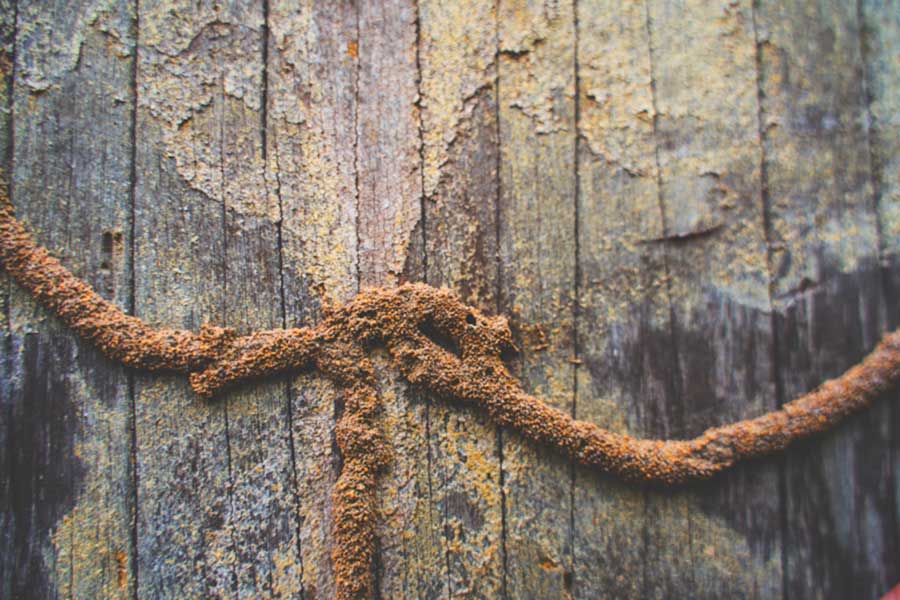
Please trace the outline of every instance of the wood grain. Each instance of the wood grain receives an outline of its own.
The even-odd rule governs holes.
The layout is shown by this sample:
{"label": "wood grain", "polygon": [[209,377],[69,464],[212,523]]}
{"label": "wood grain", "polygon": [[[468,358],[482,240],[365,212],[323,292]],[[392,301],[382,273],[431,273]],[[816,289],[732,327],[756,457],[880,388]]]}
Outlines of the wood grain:
{"label": "wood grain", "polygon": [[[882,280],[885,296],[886,318],[882,328],[889,328],[900,324],[900,312],[896,308],[900,302],[900,125],[896,118],[900,102],[900,65],[896,59],[896,48],[900,42],[900,4],[896,0],[880,1],[861,1],[859,8],[862,59],[865,66],[865,84],[868,115],[870,120],[869,143],[874,195],[878,218]],[[893,394],[886,400],[890,403],[891,429],[891,454],[889,460],[892,467],[893,489],[887,492],[893,497],[894,514],[883,519],[894,533],[900,531],[900,416],[900,410],[896,405],[898,394]],[[900,552],[900,541],[895,534],[887,540],[895,558]],[[893,575],[894,581],[898,578],[895,568]]]}
{"label": "wood grain", "polygon": [[[13,510],[12,495],[12,454],[9,448],[10,433],[13,423],[9,408],[12,404],[13,336],[10,326],[10,295],[14,284],[5,272],[0,277],[0,323],[3,339],[3,359],[0,363],[0,405],[3,409],[0,413],[0,529],[6,532],[13,531],[16,516]],[[12,171],[13,137],[13,125],[12,110],[15,34],[15,0],[1,0],[0,5],[0,162],[8,180]],[[15,581],[14,573],[17,565],[15,536],[7,534],[0,539],[0,595],[5,598],[11,596]]]}
{"label": "wood grain", "polygon": [[[5,399],[5,446],[11,451],[3,471],[12,517],[4,529],[11,543],[12,571],[4,571],[4,596],[128,597],[133,591],[132,537],[133,481],[130,459],[130,405],[128,379],[122,369],[109,363],[50,318],[17,288],[12,288],[7,309],[8,395]],[[40,240],[104,296],[124,307],[130,307],[130,188],[133,98],[131,91],[134,41],[131,30],[133,14],[129,4],[107,7],[94,3],[39,2],[23,4],[14,11],[16,22],[12,139],[6,138],[18,213]]]}
{"label": "wood grain", "polygon": [[[773,342],[764,214],[761,189],[755,30],[750,0],[743,2],[648,2],[648,33],[655,112],[656,154],[664,234],[659,241],[666,258],[670,304],[670,351],[675,360],[675,396],[668,401],[653,436],[689,438],[712,426],[759,415],[777,408],[771,358]],[[706,598],[759,596],[778,597],[782,575],[777,465],[770,463],[732,473],[716,481],[664,499],[653,496],[647,512],[654,521],[655,505],[674,518],[671,523],[649,524],[649,542],[661,560],[646,567],[647,596],[692,596]]]}
{"label": "wood grain", "polygon": [[[450,287],[464,300],[492,315],[498,310],[497,203],[498,199],[497,8],[493,3],[419,1],[419,47],[424,200],[423,205],[425,281],[432,285]],[[432,567],[442,567],[444,589],[430,590],[434,597],[497,598],[503,594],[503,514],[498,430],[479,414],[436,398],[427,398],[426,415],[429,432],[429,487],[436,538],[432,548],[441,551]]]}
{"label": "wood grain", "polygon": [[[665,408],[675,400],[675,355],[671,351],[670,305],[665,246],[647,241],[662,239],[665,232],[660,208],[654,120],[655,115],[646,6],[641,1],[617,7],[601,2],[578,2],[579,143],[578,147],[579,317],[577,323],[579,346],[576,416],[614,430],[644,436],[665,434],[671,426]],[[575,473],[573,597],[647,598],[647,590],[665,585],[662,569],[670,560],[672,569],[682,566],[677,548],[659,546],[660,532],[667,532],[672,543],[680,528],[669,519],[656,527],[662,507],[657,506],[656,519],[649,519],[647,492],[580,469]],[[655,529],[653,544],[647,533]]]}
{"label": "wood grain", "polygon": [[[500,3],[499,119],[500,123],[500,307],[519,330],[517,342],[520,352],[513,366],[527,391],[541,396],[550,404],[571,413],[573,409],[574,389],[573,360],[575,351],[573,329],[575,278],[575,46],[573,2],[546,3],[506,1]],[[504,501],[506,520],[506,592],[509,597],[565,597],[572,583],[571,521],[572,509],[571,469],[565,460],[547,455],[513,435],[502,436]]]}
{"label": "wood grain", "polygon": [[[240,88],[231,91],[228,70],[238,68],[229,64],[232,59],[217,58],[224,75],[219,122],[221,189],[219,197],[223,207],[224,279],[224,323],[240,331],[254,331],[264,328],[284,326],[281,234],[282,211],[278,195],[270,193],[266,176],[266,136],[264,84],[266,52],[265,5],[259,1],[243,7],[232,33],[235,50],[242,51]],[[290,397],[284,381],[275,381],[225,395],[217,401],[226,403],[230,503],[229,522],[235,553],[236,595],[244,597],[298,594],[301,586],[295,489],[296,483]]]}
{"label": "wood grain", "polygon": [[[105,297],[158,326],[197,328],[204,322],[250,330],[312,325],[363,287],[418,280],[455,289],[465,302],[510,317],[521,352],[510,362],[526,388],[579,417],[620,432],[671,439],[769,410],[846,369],[900,322],[900,187],[898,131],[900,8],[895,0],[857,2],[513,0],[484,3],[463,0],[150,2],[128,0],[0,1],[0,164],[10,176],[18,214],[43,244]],[[581,470],[491,425],[473,411],[411,390],[378,349],[373,352],[394,461],[380,481],[378,587],[383,598],[880,597],[900,579],[900,413],[891,400],[782,459],[762,461],[676,494],[637,488]],[[4,277],[0,286],[0,597],[332,597],[331,487],[341,467],[333,433],[340,398],[331,385],[310,374],[253,385],[210,403],[199,401],[179,379],[126,373],[74,338]]]}
{"label": "wood grain", "polygon": [[[395,0],[379,3],[358,4],[359,39],[358,110],[356,149],[358,208],[359,287],[393,285],[405,280],[423,280],[423,263],[410,260],[410,253],[421,252],[422,170],[418,75],[418,20],[416,3],[410,0]],[[378,490],[383,518],[378,527],[379,551],[376,577],[382,597],[423,596],[441,586],[441,549],[433,547],[434,533],[428,497],[428,437],[424,406],[401,379],[386,378],[381,381],[386,429],[400,434],[391,440],[392,463],[380,479]],[[386,365],[382,356],[377,364],[383,372]]]}
{"label": "wood grain", "polygon": [[[268,10],[269,35],[267,60],[266,191],[281,207],[281,244],[282,304],[287,328],[316,324],[325,305],[346,301],[357,292],[356,174],[357,58],[354,53],[358,38],[356,6],[349,2],[332,3],[327,7],[317,2],[271,2]],[[332,532],[331,490],[339,471],[339,458],[334,441],[335,404],[340,395],[326,382],[311,375],[300,375],[290,384],[292,445],[296,476],[293,490],[299,522],[299,544],[302,557],[300,590],[304,598],[331,598],[335,590],[330,564],[333,547]],[[298,594],[297,588],[281,595]]]}
{"label": "wood grain", "polygon": [[[585,369],[579,375],[579,414],[649,437],[689,437],[711,425],[769,410],[775,398],[768,363],[767,271],[759,177],[754,43],[750,5],[672,5],[651,2],[613,11],[602,4],[580,4],[579,54],[581,158],[580,246],[583,318],[578,321]],[[774,469],[750,474],[748,481],[729,477],[698,489],[667,495],[617,488],[615,483],[579,477],[576,517],[576,590],[582,595],[633,597],[693,595],[699,597],[742,596],[748,588],[770,598],[780,586],[778,499]],[[754,514],[748,507],[761,511],[755,522],[731,518],[731,514]],[[592,535],[603,543],[591,546]]]}
{"label": "wood grain", "polygon": [[[878,233],[870,162],[859,21],[855,7],[840,2],[788,5],[760,1],[756,16],[759,42],[765,177],[767,184],[777,348],[777,378],[784,400],[811,388],[850,365],[877,339],[884,308],[878,260]],[[896,528],[893,524],[891,470],[888,449],[892,433],[886,404],[849,423],[839,434],[795,450],[786,460],[784,483],[785,596],[796,598],[830,596],[879,597],[897,581]]]}
{"label": "wood grain", "polygon": [[[276,197],[266,193],[263,154],[263,4],[258,2],[237,2],[225,7],[186,5],[173,12],[162,6],[143,5],[139,16],[138,125],[142,134],[137,154],[135,283],[137,315],[153,322],[195,328],[205,321],[226,323],[245,331],[282,324],[280,261],[276,223],[280,218]],[[137,387],[137,450],[140,504],[138,526],[141,595],[232,595],[297,593],[299,584],[290,421],[284,384],[274,382],[250,391],[238,391],[212,403],[198,402],[182,382],[140,378]]]}

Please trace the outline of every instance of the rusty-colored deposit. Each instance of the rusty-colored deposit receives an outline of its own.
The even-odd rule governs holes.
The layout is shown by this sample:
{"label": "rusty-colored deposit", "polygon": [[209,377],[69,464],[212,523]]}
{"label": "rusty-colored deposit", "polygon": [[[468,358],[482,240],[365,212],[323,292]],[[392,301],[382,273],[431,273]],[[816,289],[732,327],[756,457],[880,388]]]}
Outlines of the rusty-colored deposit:
{"label": "rusty-colored deposit", "polygon": [[643,440],[615,433],[576,419],[525,393],[501,360],[501,354],[514,348],[505,317],[489,317],[460,302],[450,291],[413,283],[392,289],[368,289],[344,306],[334,309],[314,328],[267,331],[238,337],[233,330],[206,326],[199,332],[154,329],[101,298],[39,246],[17,220],[6,192],[0,190],[0,265],[29,293],[76,332],[96,345],[106,356],[139,370],[185,372],[198,395],[208,398],[235,384],[287,371],[314,369],[343,389],[344,407],[337,426],[337,440],[344,464],[333,493],[335,546],[333,561],[339,600],[373,596],[377,475],[390,458],[378,419],[380,404],[368,350],[376,346],[386,347],[402,375],[431,394],[480,407],[498,426],[509,427],[536,443],[545,445],[580,463],[634,481],[671,485],[708,478],[742,460],[778,452],[796,440],[825,431],[866,406],[896,383],[900,374],[900,330],[887,335],[868,357],[838,378],[766,415],[710,430],[690,441]]}

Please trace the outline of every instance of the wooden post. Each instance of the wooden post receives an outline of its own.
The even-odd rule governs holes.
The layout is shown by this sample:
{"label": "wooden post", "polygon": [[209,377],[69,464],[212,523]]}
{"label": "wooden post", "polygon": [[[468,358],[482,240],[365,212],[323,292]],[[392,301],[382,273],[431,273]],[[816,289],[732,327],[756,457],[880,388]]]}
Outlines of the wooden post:
{"label": "wooden post", "polygon": [[[204,322],[248,331],[311,325],[364,288],[416,281],[453,288],[465,303],[508,316],[519,352],[508,361],[526,391],[575,416],[638,437],[691,438],[704,429],[764,413],[844,371],[900,322],[900,128],[900,6],[896,0],[812,1],[391,0],[183,2],[0,0],[0,157],[18,214],[40,243],[107,299],[156,326],[198,329]],[[377,347],[370,357],[390,462],[377,481],[376,558],[370,580],[381,598],[880,597],[900,581],[900,410],[887,400],[827,435],[704,483],[671,492],[635,487],[581,468],[490,423],[478,412],[412,388]],[[0,296],[0,597],[332,597],[336,592],[332,490],[343,464],[334,424],[346,410],[341,390],[313,373],[272,379],[203,402],[181,378],[133,373],[111,363],[51,318],[4,275]],[[345,510],[360,497],[347,488]]]}

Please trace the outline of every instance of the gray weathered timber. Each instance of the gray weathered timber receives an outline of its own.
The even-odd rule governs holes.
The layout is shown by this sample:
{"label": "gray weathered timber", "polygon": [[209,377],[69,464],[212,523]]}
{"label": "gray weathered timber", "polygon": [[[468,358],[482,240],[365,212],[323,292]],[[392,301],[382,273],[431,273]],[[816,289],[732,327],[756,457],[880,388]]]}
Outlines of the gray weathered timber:
{"label": "gray weathered timber", "polygon": [[[761,190],[755,35],[751,2],[646,2],[658,174],[658,194],[664,231],[660,241],[665,257],[670,308],[669,351],[674,358],[674,394],[662,413],[663,421],[648,432],[655,437],[691,438],[710,427],[760,415],[776,408],[771,359],[772,343],[765,223]],[[777,597],[780,591],[781,567],[777,463],[770,461],[764,465],[752,465],[676,495],[650,495],[648,535],[650,545],[659,549],[660,562],[647,567],[645,596]],[[679,565],[673,552],[687,529],[687,547],[680,550],[685,562]],[[673,526],[652,516],[657,507],[681,524]]]}
{"label": "gray weathered timber", "polygon": [[[578,2],[578,59],[579,111],[578,178],[579,308],[577,326],[580,364],[577,373],[576,416],[619,432],[629,431],[641,435],[666,434],[666,405],[674,396],[674,353],[670,352],[670,314],[664,248],[662,243],[647,243],[665,236],[659,203],[646,6],[638,2],[617,7],[607,2]],[[649,545],[648,528],[661,521],[648,519],[646,491],[577,468],[574,483],[574,566],[573,597],[646,598],[645,590],[665,586],[658,572],[660,563],[679,565],[680,544],[662,548]],[[670,517],[657,529],[673,535],[684,528],[674,526]],[[658,567],[652,580],[645,576],[646,569]]]}
{"label": "gray weathered timber", "polygon": [[[573,325],[576,259],[575,181],[575,25],[573,1],[547,3],[504,1],[500,2],[499,65],[500,185],[499,227],[500,247],[500,307],[513,321],[520,353],[512,364],[525,389],[542,397],[550,404],[570,414],[573,410],[575,349]],[[572,514],[571,466],[565,459],[544,452],[514,436],[502,435],[504,504],[506,520],[506,590],[509,597],[565,597],[572,580],[571,518]]]}
{"label": "gray weathered timber", "polygon": [[[871,125],[869,139],[873,180],[873,190],[879,218],[880,253],[887,317],[884,327],[890,329],[900,326],[900,311],[895,309],[900,303],[900,122],[897,117],[900,113],[900,64],[896,59],[897,49],[900,45],[900,2],[875,0],[860,2],[862,57],[864,63],[869,116]],[[891,404],[891,428],[894,516],[890,525],[896,531],[900,526],[900,411],[896,404],[900,394],[896,393],[887,399]],[[895,559],[900,551],[900,541],[893,537],[892,542]]]}
{"label": "gray weathered timber", "polygon": [[[244,57],[237,65],[232,57],[220,57],[217,67],[225,77],[218,117],[220,154],[213,159],[219,161],[220,174],[218,198],[223,210],[224,276],[224,323],[242,333],[285,326],[280,236],[281,208],[278,195],[269,193],[266,167],[265,77],[266,39],[264,3],[253,2],[236,14],[229,34]],[[216,401],[226,403],[226,437],[229,465],[229,533],[234,545],[236,590],[232,595],[243,597],[282,595],[300,588],[300,563],[295,491],[296,477],[293,455],[294,444],[287,382],[277,379],[225,395]],[[227,78],[240,78],[247,91],[232,90]],[[230,69],[240,69],[240,76],[228,74]]]}
{"label": "gray weathered timber", "polygon": [[[776,379],[784,401],[835,375],[860,358],[878,337],[884,308],[878,261],[878,230],[870,160],[861,35],[856,7],[840,1],[789,5],[761,1],[756,17],[760,50],[763,146],[776,329]],[[889,446],[891,435],[888,405],[880,405],[843,427],[840,434],[799,446],[786,458],[783,485],[785,595],[789,597],[877,597],[897,582],[896,527],[892,512],[892,488]]]}
{"label": "gray weathered timber", "polygon": [[[165,21],[165,13],[143,9],[139,15],[137,86],[137,126],[141,141],[135,149],[134,216],[135,314],[151,323],[197,327],[207,320],[224,320],[224,211],[220,192],[208,197],[178,172],[179,162],[194,167],[182,144],[180,158],[172,147],[180,120],[186,121],[186,133],[208,137],[194,145],[218,157],[218,119],[199,108],[222,98],[214,92],[193,104],[168,97],[178,92],[191,98],[188,76],[166,83],[169,56],[206,62],[210,40],[217,32],[206,27],[207,37],[192,47],[189,42],[202,26],[203,15],[181,15],[188,27],[183,37]],[[208,595],[231,591],[235,582],[233,546],[227,531],[229,467],[226,433],[226,403],[196,403],[184,381],[175,378],[138,376],[135,385],[136,443],[139,506],[137,519],[139,596]],[[219,32],[218,41],[227,48],[227,34]],[[206,69],[201,66],[192,74],[196,81]],[[214,169],[208,167],[204,173],[209,180]],[[192,88],[198,92],[200,80]]]}
{"label": "gray weathered timber", "polygon": [[[768,356],[770,342],[764,224],[760,196],[754,36],[749,5],[735,5],[635,3],[621,9],[598,3],[580,3],[579,55],[581,158],[580,232],[581,314],[578,327],[583,367],[579,373],[578,415],[612,427],[654,437],[689,437],[713,425],[765,412],[775,403]],[[639,492],[588,476],[577,478],[575,589],[579,596],[651,597],[693,595],[707,597],[776,596],[780,587],[779,526],[776,470],[770,466],[768,471],[744,470],[739,475],[677,493]]]}
{"label": "gray weathered timber", "polygon": [[[0,594],[4,597],[128,597],[134,592],[131,424],[128,378],[122,368],[110,363],[59,325],[19,289],[12,287],[7,308],[8,337],[5,348],[8,380],[4,388],[4,447],[10,449],[2,473],[6,498],[2,579]],[[134,97],[131,85],[133,65],[132,8],[128,3],[108,8],[89,3],[76,7],[64,1],[21,4],[14,12],[16,19],[12,139],[6,137],[17,213],[42,242],[105,297],[126,308],[131,305],[130,270],[130,182]]]}
{"label": "gray weathered timber", "polygon": [[[140,5],[137,85],[139,137],[135,187],[135,260],[136,314],[155,323],[195,328],[205,321],[221,322],[244,332],[283,325],[277,222],[280,216],[276,196],[266,193],[261,119],[263,62],[263,4],[249,1],[214,10],[203,6],[183,7],[174,15],[164,6]],[[289,408],[284,383],[272,382],[230,394],[209,403],[198,403],[182,380],[140,377],[137,388],[138,539],[139,595],[156,596],[188,595],[217,596],[277,595],[300,587]]]}
{"label": "gray weathered timber", "polygon": [[[477,1],[450,3],[427,0],[419,3],[419,48],[421,73],[423,178],[424,191],[423,218],[425,279],[430,285],[451,287],[467,302],[491,314],[498,309],[497,207],[499,150],[497,100],[497,6]],[[429,433],[429,483],[438,536],[434,549],[444,550],[435,566],[446,564],[445,591],[433,597],[497,598],[503,595],[503,513],[498,429],[470,408],[451,405],[429,397],[426,416]]]}
{"label": "gray weathered timber", "polygon": [[[760,414],[846,369],[900,321],[900,212],[898,147],[900,10],[896,0],[680,2],[398,0],[170,2],[0,0],[0,163],[11,179],[15,206],[38,240],[107,298],[157,325],[198,328],[204,321],[248,331],[308,325],[364,287],[413,280],[451,288],[482,311],[508,315],[521,351],[508,362],[527,388],[582,419],[644,437],[691,437],[706,427]],[[481,413],[411,389],[377,348],[373,351],[393,461],[380,480],[377,578],[380,598],[878,597],[900,581],[900,410],[887,402],[789,455],[749,464],[706,484],[671,492],[632,486],[580,468],[489,424]],[[4,277],[0,294],[0,597],[332,597],[331,489],[342,463],[333,438],[341,394],[313,372],[256,383],[209,402],[198,401],[181,378],[125,372],[76,339]]]}
{"label": "gray weathered timber", "polygon": [[[360,286],[394,286],[405,279],[419,281],[425,277],[421,264],[408,260],[412,248],[422,248],[416,226],[421,222],[422,171],[418,71],[418,11],[413,0],[391,0],[383,2],[360,2],[357,7],[359,28],[357,89],[358,115],[356,127],[358,281]],[[379,391],[385,400],[384,422],[394,461],[379,480],[378,494],[380,499],[379,552],[376,574],[380,594],[385,598],[441,594],[442,578],[439,548],[435,551],[432,514],[428,492],[428,440],[425,406],[400,377],[385,376]],[[375,364],[379,372],[388,371],[387,357],[380,353]],[[410,535],[393,535],[399,531]]]}
{"label": "gray weathered timber", "polygon": [[[12,342],[13,338],[10,326],[10,296],[13,284],[6,275],[2,273],[0,280],[0,324],[2,328],[3,358],[0,362],[0,404],[3,408],[0,412],[0,528],[4,533],[0,538],[0,593],[5,597],[11,596],[15,580],[13,574],[18,562],[13,523],[16,517],[13,513],[12,494],[12,453],[10,447],[12,417],[7,407],[11,406],[11,379],[13,364]],[[14,1],[4,0],[0,4],[0,162],[7,178],[12,166],[12,103],[15,30],[15,18]]]}
{"label": "gray weathered timber", "polygon": [[[266,190],[281,208],[281,266],[284,319],[287,327],[311,325],[320,317],[322,303],[341,303],[357,292],[356,204],[355,175],[357,62],[354,50],[358,35],[356,7],[348,2],[333,3],[280,1],[269,3],[266,77]],[[331,489],[339,471],[339,457],[333,442],[335,409],[338,393],[326,382],[309,374],[295,377],[290,385],[292,448],[296,474],[295,487],[300,559],[300,582],[281,591],[280,595],[328,599],[335,590],[329,563],[333,547],[331,533]]]}

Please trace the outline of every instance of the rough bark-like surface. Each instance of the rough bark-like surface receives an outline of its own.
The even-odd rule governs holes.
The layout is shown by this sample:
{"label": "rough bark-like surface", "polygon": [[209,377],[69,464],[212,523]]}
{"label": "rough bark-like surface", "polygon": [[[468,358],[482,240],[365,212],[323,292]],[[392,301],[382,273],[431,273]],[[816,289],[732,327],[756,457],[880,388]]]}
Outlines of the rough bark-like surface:
{"label": "rough bark-like surface", "polygon": [[[208,320],[226,324],[244,332],[283,324],[278,236],[279,207],[276,194],[266,193],[263,139],[264,10],[262,2],[247,1],[226,6],[186,3],[175,7],[142,3],[139,24],[139,63],[137,72],[138,134],[135,192],[135,309],[137,315],[159,325],[196,326]],[[297,594],[300,584],[289,407],[283,383],[271,383],[258,390],[236,392],[209,404],[196,404],[181,382],[140,377],[137,386],[136,450],[139,487],[138,531],[140,596]]]}
{"label": "rough bark-like surface", "polygon": [[[281,206],[281,249],[284,317],[287,328],[311,325],[321,318],[322,305],[346,301],[357,292],[357,235],[356,146],[358,39],[356,6],[349,2],[333,3],[280,1],[269,3],[266,124],[267,158],[266,184],[269,195]],[[294,492],[299,523],[299,544],[302,557],[302,593],[305,598],[331,598],[334,593],[334,579],[330,565],[333,548],[331,490],[337,478],[340,461],[334,441],[335,404],[340,396],[329,383],[303,374],[293,379],[290,391],[294,458],[296,477]]]}
{"label": "rough bark-like surface", "polygon": [[[664,232],[659,202],[654,129],[654,107],[647,26],[647,8],[641,1],[614,7],[606,2],[578,2],[579,143],[578,148],[579,201],[578,206],[579,279],[578,358],[576,416],[620,432],[630,431],[641,435],[666,433],[665,409],[674,399],[674,354],[670,352],[669,305],[664,246],[647,240],[662,239]],[[650,546],[646,533],[649,527],[674,534],[681,530],[672,517],[660,520],[660,510],[649,524],[646,515],[647,493],[579,469],[574,476],[574,564],[573,597],[646,598],[645,590],[663,586],[659,568],[678,555],[680,546]],[[645,563],[656,571],[652,579],[645,577]]]}
{"label": "rough bark-like surface", "polygon": [[[422,176],[420,150],[420,123],[417,105],[419,101],[417,62],[417,6],[412,0],[392,0],[378,3],[361,2],[358,7],[359,39],[357,50],[359,54],[357,145],[359,279],[361,287],[396,284],[403,277],[414,229],[421,217]],[[411,273],[411,279],[421,279],[421,274]]]}
{"label": "rough bark-like surface", "polygon": [[[356,127],[358,278],[360,287],[394,285],[403,280],[421,281],[425,275],[422,261],[410,261],[410,255],[422,253],[420,226],[422,185],[421,127],[418,61],[418,8],[414,0],[393,0],[357,3],[359,29],[357,90],[358,115]],[[383,598],[423,595],[440,584],[440,576],[433,558],[442,552],[433,548],[435,537],[427,521],[431,512],[428,502],[428,438],[424,403],[410,392],[406,383],[397,378],[392,389],[382,387],[382,394],[393,400],[383,414],[387,427],[402,433],[397,439],[389,438],[391,457],[399,457],[379,480],[380,511],[385,516],[378,528],[379,551],[376,568],[378,590]],[[393,535],[397,531],[411,532],[405,535]]]}
{"label": "rough bark-like surface", "polygon": [[[668,352],[674,360],[674,396],[650,424],[652,436],[688,438],[709,427],[762,414],[776,408],[771,360],[772,336],[760,163],[755,40],[751,1],[647,3],[647,26],[653,98],[659,203],[663,227],[662,237],[649,243],[661,246],[665,257],[670,308]],[[659,558],[647,559],[645,596],[741,597],[750,590],[766,598],[778,597],[782,579],[777,466],[772,463],[728,476],[713,486],[700,486],[676,497],[652,495],[647,509],[648,553]]]}
{"label": "rough bark-like surface", "polygon": [[[10,297],[12,283],[5,273],[0,277],[0,326],[2,330],[3,357],[0,361],[0,445],[0,528],[4,533],[0,538],[0,582],[0,596],[11,597],[15,579],[13,574],[18,561],[13,525],[15,518],[12,507],[12,458],[9,448],[10,429],[12,425],[11,415],[8,408],[11,404],[12,346],[13,339],[9,321]],[[3,0],[0,4],[0,159],[5,173],[9,174],[12,169],[12,110],[13,70],[15,35],[15,0]]]}
{"label": "rough bark-like surface", "polygon": [[[897,49],[900,45],[900,2],[875,0],[860,2],[862,57],[864,64],[870,126],[869,137],[874,194],[878,212],[880,240],[880,253],[887,319],[883,327],[888,328],[900,325],[900,311],[895,309],[900,303],[900,122],[897,117],[900,112],[900,64],[896,59]],[[891,428],[894,514],[892,527],[896,531],[900,526],[900,423],[900,410],[894,404],[891,408],[892,423]],[[899,551],[900,541],[894,540],[895,546]],[[898,395],[891,398],[894,403]]]}
{"label": "rough bark-like surface", "polygon": [[[760,196],[754,44],[750,4],[672,6],[651,2],[613,8],[591,3],[580,3],[579,47],[581,159],[580,256],[583,318],[578,321],[584,367],[579,375],[579,413],[649,435],[682,437],[712,424],[770,410],[774,394],[768,369],[768,300],[762,206]],[[576,589],[580,594],[631,597],[698,595],[704,597],[740,594],[749,588],[768,596],[780,586],[776,478],[771,467],[767,475],[751,474],[748,482],[730,479],[711,487],[674,495],[647,494],[643,499],[630,489],[604,494],[582,493],[576,506],[577,527],[585,541],[577,544]],[[756,522],[729,517],[732,513],[753,515],[759,509]],[[596,566],[623,563],[618,575]],[[587,542],[594,534],[606,542],[598,547]],[[589,526],[600,520],[605,538]],[[597,487],[588,479],[576,492]]]}

